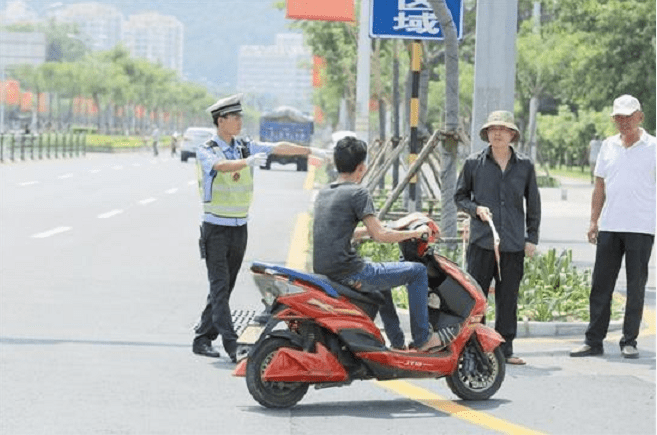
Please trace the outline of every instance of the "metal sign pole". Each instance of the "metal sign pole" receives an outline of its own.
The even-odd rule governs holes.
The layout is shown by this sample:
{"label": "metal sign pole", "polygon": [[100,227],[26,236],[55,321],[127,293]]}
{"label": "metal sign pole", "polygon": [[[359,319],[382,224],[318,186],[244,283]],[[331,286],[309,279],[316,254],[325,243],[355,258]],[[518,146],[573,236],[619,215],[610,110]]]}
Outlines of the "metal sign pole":
{"label": "metal sign pole", "polygon": [[[410,144],[409,167],[414,163],[417,158],[418,148],[418,134],[419,112],[420,105],[419,100],[419,86],[422,48],[421,41],[415,39],[412,43],[412,54],[411,59],[412,81],[410,108],[410,117],[409,121],[410,129]],[[411,178],[409,185],[409,211],[415,211],[416,190],[417,180],[417,174]]]}

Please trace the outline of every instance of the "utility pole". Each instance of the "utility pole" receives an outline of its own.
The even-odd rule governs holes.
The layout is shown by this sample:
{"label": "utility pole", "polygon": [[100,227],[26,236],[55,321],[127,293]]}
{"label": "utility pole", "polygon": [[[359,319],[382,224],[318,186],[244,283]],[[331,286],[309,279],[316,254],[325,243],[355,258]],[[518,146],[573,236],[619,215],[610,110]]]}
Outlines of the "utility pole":
{"label": "utility pole", "polygon": [[369,101],[371,44],[368,30],[369,26],[369,20],[370,0],[362,0],[360,13],[359,24],[358,52],[356,94],[356,119],[355,128],[358,138],[369,144]]}
{"label": "utility pole", "polygon": [[516,70],[515,45],[516,37],[518,0],[477,0],[475,59],[475,76],[471,141],[471,151],[475,152],[485,148],[486,144],[479,136],[479,130],[486,120],[489,113],[496,110],[514,111],[515,74]]}

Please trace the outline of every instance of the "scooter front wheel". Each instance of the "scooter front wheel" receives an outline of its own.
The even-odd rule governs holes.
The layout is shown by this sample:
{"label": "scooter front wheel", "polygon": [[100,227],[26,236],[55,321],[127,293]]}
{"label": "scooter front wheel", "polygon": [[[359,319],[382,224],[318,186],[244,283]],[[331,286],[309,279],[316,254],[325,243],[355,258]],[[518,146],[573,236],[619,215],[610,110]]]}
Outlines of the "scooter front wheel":
{"label": "scooter front wheel", "polygon": [[[505,377],[505,368],[506,362],[502,351],[499,346],[492,352],[483,352],[480,348],[476,349],[477,343],[469,342],[459,358],[456,371],[450,375],[446,377],[446,381],[452,392],[462,399],[467,400],[484,400],[489,398],[498,391]],[[482,355],[484,359],[482,362]]]}
{"label": "scooter front wheel", "polygon": [[272,382],[263,380],[262,375],[272,360],[273,357],[279,349],[285,347],[292,348],[294,347],[289,340],[277,337],[270,337],[259,344],[247,362],[246,373],[246,380],[248,389],[253,398],[263,406],[270,408],[287,408],[291,407],[301,400],[308,390],[309,384],[298,382]]}

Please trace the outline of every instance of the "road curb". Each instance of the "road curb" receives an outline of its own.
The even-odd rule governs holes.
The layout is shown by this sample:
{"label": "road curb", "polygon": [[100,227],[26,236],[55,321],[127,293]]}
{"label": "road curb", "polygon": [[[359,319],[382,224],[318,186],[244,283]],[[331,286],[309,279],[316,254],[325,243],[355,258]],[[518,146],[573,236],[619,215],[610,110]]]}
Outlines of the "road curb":
{"label": "road curb", "polygon": [[[584,336],[588,322],[548,322],[526,321],[518,320],[517,338],[548,337],[563,337]],[[410,338],[410,316],[408,310],[397,308],[398,313],[402,329],[406,335]],[[621,331],[623,322],[621,321],[611,321],[608,330],[610,332]],[[486,322],[491,328],[495,328],[495,322]],[[379,317],[376,324],[382,328],[382,324]]]}

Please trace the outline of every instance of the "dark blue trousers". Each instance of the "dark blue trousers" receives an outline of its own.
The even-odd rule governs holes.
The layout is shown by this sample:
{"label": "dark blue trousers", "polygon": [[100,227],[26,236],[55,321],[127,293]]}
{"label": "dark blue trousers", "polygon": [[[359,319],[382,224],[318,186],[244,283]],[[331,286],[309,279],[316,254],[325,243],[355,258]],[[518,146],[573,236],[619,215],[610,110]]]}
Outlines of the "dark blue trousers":
{"label": "dark blue trousers", "polygon": [[196,334],[195,341],[200,340],[211,342],[221,335],[224,349],[230,354],[236,351],[238,337],[234,329],[229,302],[230,296],[234,288],[237,276],[241,266],[247,245],[248,234],[246,225],[236,227],[215,225],[204,222],[203,227],[206,243],[206,263],[210,288],[205,308],[195,329]]}
{"label": "dark blue trousers", "polygon": [[627,296],[623,328],[623,335],[620,341],[621,348],[628,345],[636,347],[642,318],[649,262],[654,241],[654,235],[637,233],[617,232],[607,232],[601,231],[598,235],[596,253],[596,257],[592,279],[592,286],[590,296],[590,322],[587,329],[585,342],[590,346],[600,348],[607,333],[610,319],[612,296],[624,256],[625,257],[627,288]]}

